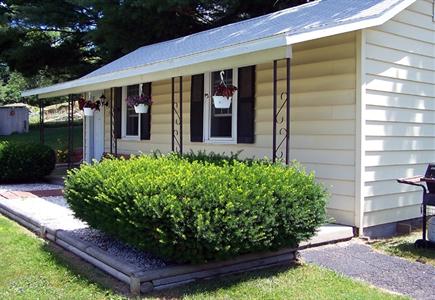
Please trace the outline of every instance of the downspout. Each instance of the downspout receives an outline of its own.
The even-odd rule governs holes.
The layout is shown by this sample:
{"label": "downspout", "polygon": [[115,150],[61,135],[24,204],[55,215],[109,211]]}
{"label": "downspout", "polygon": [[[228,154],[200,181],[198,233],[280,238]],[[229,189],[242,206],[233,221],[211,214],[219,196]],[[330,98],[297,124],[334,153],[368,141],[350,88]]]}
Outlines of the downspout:
{"label": "downspout", "polygon": [[356,110],[355,121],[356,125],[355,140],[355,195],[354,224],[358,229],[358,236],[362,236],[364,227],[364,205],[365,199],[364,195],[365,185],[365,156],[366,142],[365,138],[366,116],[366,76],[365,72],[366,58],[366,30],[360,30],[356,32]]}

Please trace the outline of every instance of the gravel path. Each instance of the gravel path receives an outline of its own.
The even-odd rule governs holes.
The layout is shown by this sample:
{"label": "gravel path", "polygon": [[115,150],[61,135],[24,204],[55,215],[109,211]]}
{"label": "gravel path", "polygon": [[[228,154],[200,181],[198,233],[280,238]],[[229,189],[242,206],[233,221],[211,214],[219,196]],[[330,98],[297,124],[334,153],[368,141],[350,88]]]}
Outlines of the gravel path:
{"label": "gravel path", "polygon": [[[49,197],[39,197],[33,196],[26,198],[22,197],[20,198],[8,199],[0,197],[0,205],[4,206],[11,210],[22,214],[42,225],[53,230],[63,230],[72,237],[83,240],[92,244],[104,251],[117,260],[124,263],[132,266],[142,271],[161,268],[166,266],[165,262],[145,252],[137,250],[113,238],[112,238],[97,230],[92,229],[85,223],[75,218],[66,201],[63,196]],[[29,185],[25,187],[14,185],[4,186],[3,184],[0,188],[9,191],[29,191]],[[41,190],[41,185],[30,185],[33,190]],[[56,189],[59,186],[54,185]],[[49,185],[51,189],[53,185]]]}
{"label": "gravel path", "polygon": [[411,262],[397,257],[391,256],[374,251],[371,247],[358,241],[352,241],[348,242],[307,249],[300,251],[302,258],[307,262],[313,263],[333,270],[348,276],[360,279],[381,288],[410,296],[416,299],[435,299],[435,267],[415,262]]}
{"label": "gravel path", "polygon": [[0,192],[3,191],[27,191],[44,190],[48,190],[63,189],[63,185],[54,184],[42,183],[31,183],[29,184],[0,184]]}
{"label": "gravel path", "polygon": [[68,204],[64,197],[62,196],[54,196],[50,197],[43,197],[43,199],[47,201],[57,205],[65,208],[69,208]]}
{"label": "gravel path", "polygon": [[34,197],[30,198],[24,198],[8,199],[0,198],[0,204],[5,206],[13,211],[18,212],[45,226],[54,230],[58,230],[60,229],[66,231],[89,227],[85,223],[73,217],[73,213],[66,205],[66,200],[60,200],[60,197],[47,197],[46,198]]}

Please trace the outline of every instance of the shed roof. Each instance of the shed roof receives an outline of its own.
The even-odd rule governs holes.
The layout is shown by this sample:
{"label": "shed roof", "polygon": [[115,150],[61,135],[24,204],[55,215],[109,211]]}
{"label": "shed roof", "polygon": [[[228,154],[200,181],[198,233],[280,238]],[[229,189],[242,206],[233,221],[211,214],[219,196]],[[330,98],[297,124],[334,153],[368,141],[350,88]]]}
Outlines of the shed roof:
{"label": "shed roof", "polygon": [[48,94],[64,90],[65,94],[74,88],[81,87],[85,90],[91,90],[92,85],[147,73],[160,71],[164,68],[168,69],[183,66],[182,60],[188,58],[185,65],[192,64],[192,58],[198,57],[201,61],[213,60],[220,57],[218,53],[225,49],[238,49],[232,52],[237,55],[289,45],[322,37],[379,25],[388,20],[414,2],[414,0],[318,0],[299,6],[286,9],[266,15],[227,25],[168,41],[142,47],[76,80],[42,88],[26,91],[23,96]]}

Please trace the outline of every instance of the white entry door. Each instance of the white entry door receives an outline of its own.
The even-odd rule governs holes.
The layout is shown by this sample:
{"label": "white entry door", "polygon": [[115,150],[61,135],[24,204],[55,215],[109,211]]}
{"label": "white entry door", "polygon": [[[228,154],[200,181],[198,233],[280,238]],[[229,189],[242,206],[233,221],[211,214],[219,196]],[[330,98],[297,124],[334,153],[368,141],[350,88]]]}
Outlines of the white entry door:
{"label": "white entry door", "polygon": [[101,106],[99,112],[98,110],[94,112],[94,127],[93,125],[94,144],[93,159],[99,160],[102,158],[104,151],[104,106]]}
{"label": "white entry door", "polygon": [[[85,117],[85,135],[86,133],[85,142],[85,161],[91,163],[93,159],[98,160],[102,158],[104,151],[104,105],[101,105],[99,111],[97,110],[93,111],[93,116],[89,117],[90,116]],[[100,97],[104,91],[95,91],[87,94],[87,99],[93,101],[97,101]]]}

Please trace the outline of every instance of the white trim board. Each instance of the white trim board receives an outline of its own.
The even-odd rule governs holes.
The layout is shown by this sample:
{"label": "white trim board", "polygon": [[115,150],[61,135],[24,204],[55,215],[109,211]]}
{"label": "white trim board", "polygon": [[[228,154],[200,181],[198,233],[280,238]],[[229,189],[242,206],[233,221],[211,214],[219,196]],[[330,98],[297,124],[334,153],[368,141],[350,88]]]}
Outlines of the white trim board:
{"label": "white trim board", "polygon": [[[137,84],[144,82],[151,82],[170,78],[214,71],[236,67],[240,67],[269,62],[275,59],[282,59],[287,57],[291,52],[286,45],[267,50],[244,53],[238,55],[236,49],[231,49],[221,50],[199,55],[194,55],[182,58],[120,72],[62,83],[57,85],[26,91],[22,93],[23,98],[34,95],[39,95],[39,98],[47,98],[64,95],[128,85]],[[282,36],[282,43],[286,42]]]}
{"label": "white trim board", "polygon": [[355,141],[355,190],[355,208],[354,210],[355,218],[354,222],[355,226],[359,228],[359,235],[363,235],[362,234],[364,207],[364,187],[365,183],[364,179],[365,169],[365,165],[364,161],[365,155],[365,135],[366,93],[366,76],[365,72],[366,48],[366,35],[365,30],[360,30],[356,36],[356,113],[355,120],[356,124]]}

